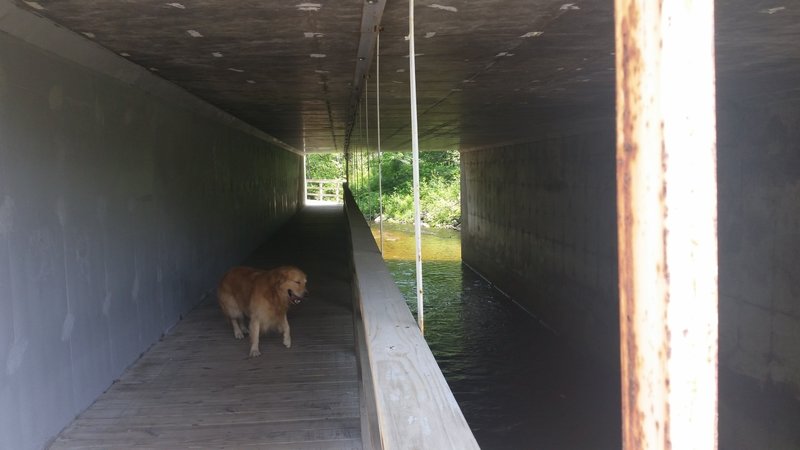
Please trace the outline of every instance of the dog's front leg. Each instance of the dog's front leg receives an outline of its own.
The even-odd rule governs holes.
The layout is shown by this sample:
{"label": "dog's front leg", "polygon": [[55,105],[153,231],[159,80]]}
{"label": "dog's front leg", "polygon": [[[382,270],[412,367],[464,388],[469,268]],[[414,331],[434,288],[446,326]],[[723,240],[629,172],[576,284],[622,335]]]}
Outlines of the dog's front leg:
{"label": "dog's front leg", "polygon": [[251,357],[256,357],[261,355],[259,348],[259,344],[260,324],[256,319],[251,318],[249,326],[250,336],[251,345],[249,355]]}
{"label": "dog's front leg", "polygon": [[284,316],[282,327],[283,337],[283,344],[286,348],[290,348],[291,347],[291,343],[290,330],[287,318]]}
{"label": "dog's front leg", "polygon": [[235,318],[231,318],[230,321],[232,325],[235,339],[243,339],[244,335],[243,334],[243,330],[240,328],[239,319]]}

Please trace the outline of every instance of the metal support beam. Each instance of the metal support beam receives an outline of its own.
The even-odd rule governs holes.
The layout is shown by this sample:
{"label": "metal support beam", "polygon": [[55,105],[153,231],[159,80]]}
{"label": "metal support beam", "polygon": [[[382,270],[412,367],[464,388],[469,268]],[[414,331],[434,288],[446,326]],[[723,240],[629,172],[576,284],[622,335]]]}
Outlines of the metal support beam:
{"label": "metal support beam", "polygon": [[383,235],[383,227],[384,221],[382,193],[382,162],[380,110],[380,32],[383,30],[379,28],[376,38],[376,105],[377,127],[377,143],[378,163],[379,213],[380,251],[382,255],[384,254]]}
{"label": "metal support beam", "polygon": [[424,297],[422,269],[421,225],[420,210],[420,189],[419,156],[418,122],[416,88],[416,78],[414,22],[414,0],[409,0],[409,74],[410,84],[412,151],[412,162],[414,217],[415,243],[417,310],[417,317],[420,330],[424,333]]}
{"label": "metal support beam", "polygon": [[713,0],[652,1],[648,0],[616,0],[617,160],[623,439],[625,449],[715,449],[717,445],[717,319],[716,146]]}
{"label": "metal support beam", "polygon": [[376,40],[386,2],[386,0],[364,0],[360,30],[360,36],[353,82],[353,86],[349,108],[347,114],[348,119],[345,133],[346,139],[350,137],[355,127],[355,122],[360,104],[362,94],[367,82],[367,75],[372,62]]}
{"label": "metal support beam", "polygon": [[308,198],[307,183],[307,156],[304,150],[302,157],[302,166],[303,192],[302,196],[303,200],[303,204],[305,204]]}

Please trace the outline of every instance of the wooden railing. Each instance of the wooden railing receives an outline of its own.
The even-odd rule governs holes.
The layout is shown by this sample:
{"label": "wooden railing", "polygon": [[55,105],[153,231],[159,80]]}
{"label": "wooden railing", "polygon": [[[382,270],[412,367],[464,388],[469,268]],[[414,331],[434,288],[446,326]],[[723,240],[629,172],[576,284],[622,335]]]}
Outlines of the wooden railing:
{"label": "wooden railing", "polygon": [[453,395],[401,293],[395,284],[382,258],[368,225],[350,193],[345,190],[345,208],[349,227],[351,247],[356,345],[356,354],[359,359],[362,440],[364,448],[379,449],[447,449],[470,450],[479,447]]}
{"label": "wooden railing", "polygon": [[343,180],[329,179],[306,179],[306,199],[311,200],[324,201],[338,203],[343,203],[342,188]]}

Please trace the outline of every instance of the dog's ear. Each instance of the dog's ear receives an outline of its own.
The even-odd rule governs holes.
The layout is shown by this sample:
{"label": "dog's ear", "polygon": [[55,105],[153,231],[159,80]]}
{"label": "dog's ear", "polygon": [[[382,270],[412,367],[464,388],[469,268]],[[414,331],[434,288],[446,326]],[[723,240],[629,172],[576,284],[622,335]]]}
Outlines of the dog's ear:
{"label": "dog's ear", "polygon": [[291,280],[291,274],[289,269],[284,268],[280,270],[279,277],[279,284],[283,284]]}

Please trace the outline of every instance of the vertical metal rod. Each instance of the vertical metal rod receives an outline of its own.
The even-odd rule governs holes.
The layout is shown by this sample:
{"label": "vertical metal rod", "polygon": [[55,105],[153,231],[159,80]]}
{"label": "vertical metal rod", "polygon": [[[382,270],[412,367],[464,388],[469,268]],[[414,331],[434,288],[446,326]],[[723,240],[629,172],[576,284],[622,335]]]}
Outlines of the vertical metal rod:
{"label": "vertical metal rod", "polygon": [[370,150],[369,127],[369,98],[368,77],[369,76],[365,75],[364,85],[365,89],[365,119],[366,141],[367,170],[367,188],[369,191],[369,182],[371,174],[371,155]]}
{"label": "vertical metal rod", "polygon": [[417,108],[415,62],[414,17],[414,0],[409,0],[409,56],[410,68],[409,70],[410,80],[411,113],[412,135],[413,183],[414,209],[414,224],[416,251],[416,270],[417,304],[418,323],[421,331],[424,335],[424,323],[422,270],[421,237],[420,198],[418,125],[417,118]]}
{"label": "vertical metal rod", "polygon": [[353,166],[354,174],[353,176],[354,180],[354,184],[353,195],[355,196],[357,192],[358,180],[358,170],[359,150],[361,130],[360,123],[360,99],[358,108],[359,112],[356,113],[356,120],[358,121],[359,133],[355,140],[356,142],[354,146]]}
{"label": "vertical metal rod", "polygon": [[[360,99],[360,108],[361,120],[360,125],[362,132],[360,139],[361,140],[360,157],[360,179],[359,183],[360,189],[363,193],[364,187],[364,178],[365,172],[364,170],[365,152],[366,145],[364,137],[365,125],[365,118],[366,116],[364,112],[364,98],[363,95]],[[362,205],[362,209],[363,207],[366,205]]]}
{"label": "vertical metal rod", "polygon": [[362,158],[363,148],[363,128],[362,124],[363,116],[363,98],[359,96],[359,111],[358,115],[359,131],[359,143],[357,151],[357,166],[356,168],[358,189],[360,193],[362,186],[362,174],[363,162]]}
{"label": "vertical metal rod", "polygon": [[378,178],[379,200],[379,214],[380,220],[379,224],[380,250],[382,255],[384,251],[383,244],[383,223],[384,219],[383,214],[382,189],[382,162],[381,141],[380,110],[380,34],[381,30],[379,29],[377,34],[376,51],[376,107],[377,129],[377,141],[378,163]]}
{"label": "vertical metal rod", "polygon": [[303,203],[305,206],[307,199],[308,194],[307,183],[307,156],[304,149],[303,155],[302,166],[303,189]]}
{"label": "vertical metal rod", "polygon": [[716,200],[716,137],[713,0],[656,1],[644,0],[615,0],[617,131],[617,198],[618,204],[623,443],[625,449],[717,449],[717,402],[718,314]]}

